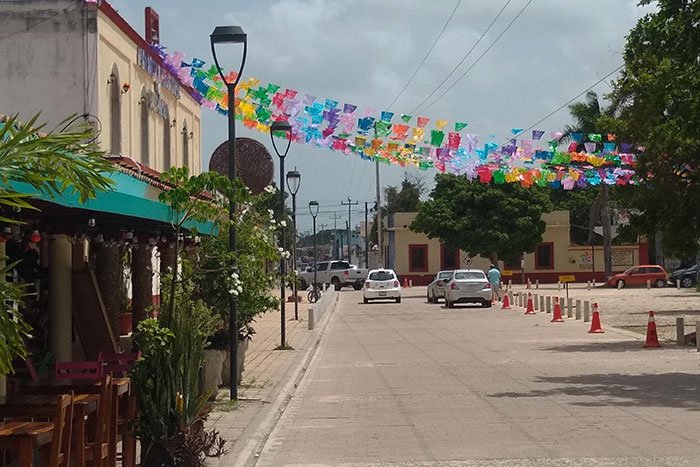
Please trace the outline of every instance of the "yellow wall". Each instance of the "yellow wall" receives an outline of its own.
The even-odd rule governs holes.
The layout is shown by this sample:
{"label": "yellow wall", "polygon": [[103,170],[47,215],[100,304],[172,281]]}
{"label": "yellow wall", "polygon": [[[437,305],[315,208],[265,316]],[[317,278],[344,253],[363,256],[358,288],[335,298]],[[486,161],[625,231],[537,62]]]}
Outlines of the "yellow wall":
{"label": "yellow wall", "polygon": [[[189,155],[188,167],[192,173],[199,173],[201,169],[201,107],[181,86],[179,99],[163,86],[159,87],[160,97],[166,104],[170,115],[167,121],[157,112],[149,110],[149,155],[141,154],[141,102],[142,92],[154,92],[154,78],[138,65],[138,46],[102,12],[98,11],[97,22],[98,46],[97,57],[97,90],[99,98],[98,114],[102,124],[101,148],[109,152],[111,137],[110,112],[110,87],[109,78],[114,66],[117,70],[119,82],[115,84],[121,89],[126,82],[129,86],[128,92],[120,94],[121,102],[121,154],[160,171],[166,170],[167,166],[182,166],[185,140],[183,133],[186,124]],[[164,131],[170,131],[170,155],[164,154]]]}

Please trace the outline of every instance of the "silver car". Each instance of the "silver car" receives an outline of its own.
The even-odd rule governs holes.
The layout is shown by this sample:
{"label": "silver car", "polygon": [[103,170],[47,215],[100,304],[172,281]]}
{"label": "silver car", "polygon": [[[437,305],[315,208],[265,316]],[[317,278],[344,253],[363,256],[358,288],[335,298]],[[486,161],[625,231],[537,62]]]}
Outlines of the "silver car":
{"label": "silver car", "polygon": [[445,297],[444,284],[452,277],[453,271],[451,270],[446,270],[438,272],[432,281],[427,287],[427,301],[430,303],[438,303],[438,300]]}
{"label": "silver car", "polygon": [[367,278],[364,283],[363,292],[363,300],[366,305],[370,300],[385,299],[390,299],[396,301],[396,303],[401,303],[401,287],[398,279],[395,273],[392,269],[378,269],[369,271]]}
{"label": "silver car", "polygon": [[445,303],[448,308],[453,308],[455,303],[479,303],[484,307],[491,307],[492,303],[492,288],[485,274],[482,270],[474,269],[465,269],[463,270],[455,270],[450,278],[444,286],[445,294]]}

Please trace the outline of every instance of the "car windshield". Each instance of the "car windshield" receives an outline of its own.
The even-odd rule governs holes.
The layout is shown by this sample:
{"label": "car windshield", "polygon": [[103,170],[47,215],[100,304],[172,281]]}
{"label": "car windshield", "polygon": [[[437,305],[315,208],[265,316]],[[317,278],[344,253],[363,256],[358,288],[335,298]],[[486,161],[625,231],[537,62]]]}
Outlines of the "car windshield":
{"label": "car windshield", "polygon": [[455,280],[474,280],[485,279],[484,273],[479,271],[467,271],[463,272],[457,272],[453,275]]}
{"label": "car windshield", "polygon": [[452,277],[452,271],[448,271],[450,272],[440,272],[437,277],[437,279],[448,279]]}
{"label": "car windshield", "polygon": [[394,279],[394,275],[392,272],[388,271],[378,271],[370,274],[369,278],[370,280],[379,281],[383,281],[390,280]]}

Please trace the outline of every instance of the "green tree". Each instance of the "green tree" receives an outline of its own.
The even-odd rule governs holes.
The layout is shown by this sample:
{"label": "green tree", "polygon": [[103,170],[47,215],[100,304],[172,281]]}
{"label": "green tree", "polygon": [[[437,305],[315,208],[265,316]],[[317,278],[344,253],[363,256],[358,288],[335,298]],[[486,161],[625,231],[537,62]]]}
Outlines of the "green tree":
{"label": "green tree", "polygon": [[[621,76],[614,84],[611,96],[621,107],[620,116],[628,139],[645,148],[644,154],[639,157],[638,173],[643,179],[643,185],[635,194],[635,200],[644,217],[648,229],[660,229],[663,233],[663,243],[668,252],[683,255],[698,252],[700,235],[700,184],[699,176],[700,148],[700,51],[700,3],[696,0],[658,0],[657,10],[642,17],[628,35],[624,54],[625,66]],[[640,5],[652,4],[651,0],[641,0]]]}
{"label": "green tree", "polygon": [[437,174],[436,185],[431,194],[431,198],[423,203],[417,216],[411,226],[412,230],[427,234],[429,238],[438,238],[446,244],[460,249],[473,256],[478,255],[494,260],[516,260],[523,252],[533,252],[537,244],[541,242],[546,225],[541,219],[542,214],[551,211],[551,202],[546,191],[537,187],[525,188],[515,184],[488,185],[470,181],[463,177],[450,174]]}
{"label": "green tree", "polygon": [[[17,223],[7,212],[13,208],[34,209],[30,197],[18,192],[14,184],[19,182],[31,185],[35,189],[53,197],[68,193],[77,193],[81,202],[96,196],[99,192],[108,189],[113,184],[107,174],[113,170],[112,164],[103,157],[103,153],[94,143],[93,129],[87,124],[72,118],[61,123],[57,128],[43,134],[46,125],[37,125],[38,115],[26,122],[21,122],[17,116],[0,119],[0,222]],[[29,334],[29,327],[14,307],[15,303],[21,305],[23,286],[2,280],[0,284],[0,300],[3,304],[3,310],[0,314],[0,357],[0,376],[12,371],[11,361],[16,357],[26,358],[25,340]],[[13,265],[6,265],[0,271],[3,278]],[[6,261],[7,257],[0,255],[0,264]]]}
{"label": "green tree", "polygon": [[[418,177],[409,178],[407,174],[405,174],[400,186],[389,186],[384,189],[384,197],[387,206],[382,208],[383,216],[391,215],[397,212],[415,212],[419,210],[421,205],[420,198],[425,190],[424,182]],[[370,241],[376,244],[378,239],[377,234],[376,209],[373,209],[373,214],[372,226],[370,232]]]}

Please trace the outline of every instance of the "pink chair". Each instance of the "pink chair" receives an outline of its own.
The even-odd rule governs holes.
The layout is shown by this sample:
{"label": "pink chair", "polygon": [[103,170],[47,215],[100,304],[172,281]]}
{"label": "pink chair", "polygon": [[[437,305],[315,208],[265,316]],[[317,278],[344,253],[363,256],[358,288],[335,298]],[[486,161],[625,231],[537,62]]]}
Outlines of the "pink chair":
{"label": "pink chair", "polygon": [[81,362],[56,362],[55,367],[55,380],[93,380],[97,381],[101,379],[104,373],[103,370],[103,364],[98,361],[83,361]]}
{"label": "pink chair", "polygon": [[98,356],[98,360],[103,366],[103,374],[111,374],[115,377],[124,377],[128,376],[128,372],[132,369],[135,362],[140,358],[141,354],[140,352],[134,353],[125,353],[127,352],[120,353],[100,352]]}

